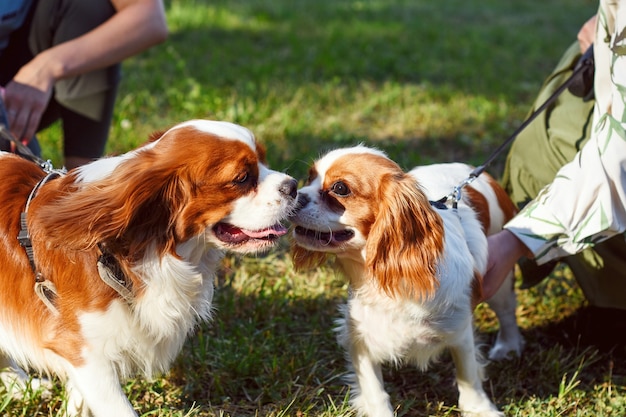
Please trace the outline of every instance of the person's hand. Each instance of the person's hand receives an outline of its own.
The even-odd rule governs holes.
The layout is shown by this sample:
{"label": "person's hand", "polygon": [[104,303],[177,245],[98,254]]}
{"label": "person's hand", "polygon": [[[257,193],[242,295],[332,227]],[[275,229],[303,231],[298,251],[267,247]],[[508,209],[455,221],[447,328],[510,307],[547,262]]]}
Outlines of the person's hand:
{"label": "person's hand", "polygon": [[514,267],[519,258],[524,255],[528,255],[528,250],[524,244],[512,233],[507,230],[503,230],[488,237],[488,252],[489,250],[487,270],[483,278],[483,299],[487,300],[493,296],[499,289],[508,274]]}
{"label": "person's hand", "polygon": [[584,54],[594,41],[596,32],[596,25],[597,17],[598,16],[594,15],[583,25],[578,33],[577,37],[580,47],[581,53]]}
{"label": "person's hand", "polygon": [[11,81],[5,86],[4,97],[4,103],[11,132],[17,139],[26,143],[35,135],[38,125],[51,97],[54,81],[50,71],[41,63],[46,61],[40,55],[22,67]]}
{"label": "person's hand", "polygon": [[52,95],[53,86],[56,81],[83,74],[115,64],[166,39],[168,33],[163,0],[111,0],[116,12],[112,17],[94,29],[81,36],[54,46],[41,52],[19,70],[11,82],[5,86],[5,105],[11,132],[19,140],[26,142],[33,137]]}

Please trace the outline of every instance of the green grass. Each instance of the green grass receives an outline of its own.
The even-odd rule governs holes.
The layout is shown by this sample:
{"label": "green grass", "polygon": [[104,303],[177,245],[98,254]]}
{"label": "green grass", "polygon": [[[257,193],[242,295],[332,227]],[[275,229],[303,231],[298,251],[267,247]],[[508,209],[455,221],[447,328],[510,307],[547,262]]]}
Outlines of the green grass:
{"label": "green grass", "polygon": [[[167,42],[127,61],[107,153],[121,153],[140,145],[151,132],[190,118],[211,118],[236,122],[251,128],[266,145],[271,165],[303,179],[309,163],[326,149],[363,142],[384,149],[405,168],[429,162],[462,161],[479,164],[520,125],[542,81],[574,38],[579,27],[595,10],[596,2],[583,0],[534,1],[390,0],[255,0],[175,0],[166,5],[171,34]],[[338,306],[346,297],[346,284],[328,265],[310,272],[294,272],[285,243],[264,257],[227,257],[217,287],[215,319],[190,338],[171,372],[153,381],[134,379],[125,388],[137,410],[145,416],[352,416],[347,405],[348,391],[342,380],[345,370],[343,354],[336,343],[332,329]],[[530,290],[519,290],[519,321],[528,344],[522,358],[488,365],[485,388],[499,407],[511,416],[626,416],[626,351],[589,342],[585,328],[591,326],[586,319],[584,298],[568,269],[559,269],[545,282]],[[385,379],[399,416],[457,416],[453,365],[446,357],[426,374],[411,368],[385,369]],[[58,416],[63,405],[63,390],[58,386],[50,399],[33,392],[20,402],[0,393],[0,416]],[[492,312],[484,304],[477,309],[476,329],[486,348],[493,340],[497,326]],[[45,155],[59,165],[61,152],[58,125],[40,135]],[[491,168],[496,177],[501,174],[502,157]]]}

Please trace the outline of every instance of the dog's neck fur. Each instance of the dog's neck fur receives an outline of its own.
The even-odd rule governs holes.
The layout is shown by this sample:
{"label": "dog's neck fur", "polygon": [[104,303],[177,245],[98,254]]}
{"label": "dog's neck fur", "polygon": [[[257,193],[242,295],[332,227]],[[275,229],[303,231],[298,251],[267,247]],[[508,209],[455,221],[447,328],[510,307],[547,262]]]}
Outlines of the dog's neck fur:
{"label": "dog's neck fur", "polygon": [[341,257],[337,256],[336,261],[340,268],[343,273],[348,280],[350,284],[353,288],[357,288],[361,286],[367,274],[365,267],[365,260],[361,258],[345,257]]}

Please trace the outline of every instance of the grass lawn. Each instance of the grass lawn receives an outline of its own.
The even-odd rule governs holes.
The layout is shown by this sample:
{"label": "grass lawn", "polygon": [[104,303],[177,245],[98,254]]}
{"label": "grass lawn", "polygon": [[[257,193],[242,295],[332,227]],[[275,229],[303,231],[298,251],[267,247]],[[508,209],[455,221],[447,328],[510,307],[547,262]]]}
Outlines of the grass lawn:
{"label": "grass lawn", "polygon": [[[479,164],[521,124],[543,80],[575,37],[579,27],[594,13],[598,3],[590,0],[516,1],[410,0],[214,0],[171,0],[166,5],[171,34],[167,42],[125,62],[124,75],[107,150],[111,154],[129,151],[144,141],[151,132],[194,117],[233,121],[250,128],[267,147],[271,166],[303,179],[310,162],[325,150],[361,142],[382,148],[405,168],[432,162],[460,161]],[[285,240],[279,249],[258,257],[226,257],[217,287],[215,320],[203,326],[189,339],[170,373],[154,381],[128,380],[125,389],[137,410],[144,416],[349,416],[344,360],[332,330],[338,306],[346,297],[347,285],[328,265],[309,272],[294,272]],[[519,290],[519,319],[527,344],[523,357],[488,365],[487,392],[507,416],[626,416],[626,349],[611,347],[589,336],[608,323],[590,321],[582,293],[567,268],[558,268],[550,279],[529,290]],[[425,374],[412,368],[386,369],[384,377],[398,416],[456,416],[457,396],[452,363],[447,357]],[[0,392],[0,416],[59,416],[64,394],[60,386],[50,399],[35,392],[17,401]],[[476,310],[477,333],[487,349],[498,327],[491,311],[484,304]],[[60,128],[55,126],[40,135],[45,157],[61,164]],[[504,157],[492,164],[491,173],[500,176]]]}

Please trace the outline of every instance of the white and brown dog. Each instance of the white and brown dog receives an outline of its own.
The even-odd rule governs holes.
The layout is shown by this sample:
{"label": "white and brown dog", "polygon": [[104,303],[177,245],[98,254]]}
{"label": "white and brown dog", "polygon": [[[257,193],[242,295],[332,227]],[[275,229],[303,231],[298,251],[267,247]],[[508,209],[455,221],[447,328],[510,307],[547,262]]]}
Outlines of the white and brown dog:
{"label": "white and brown dog", "polygon": [[[412,363],[423,369],[445,349],[449,349],[456,366],[460,408],[465,415],[502,416],[482,388],[482,364],[474,341],[473,310],[481,297],[481,279],[487,264],[487,234],[496,232],[516,211],[503,190],[485,173],[463,189],[463,198],[454,209],[430,203],[450,194],[473,169],[465,164],[444,164],[422,167],[406,173],[382,152],[361,146],[332,151],[317,161],[311,169],[307,185],[299,190],[299,209],[293,220],[293,260],[297,268],[317,266],[329,254],[333,254],[350,283],[349,298],[338,327],[338,340],[347,353],[353,373],[351,402],[358,414],[373,417],[393,416],[393,410],[383,385],[381,364],[388,362],[393,364]],[[497,341],[490,353],[491,359],[503,358],[511,352],[520,353],[524,343],[514,318],[516,302],[511,275],[490,303],[496,312],[501,324]]]}
{"label": "white and brown dog", "polygon": [[63,175],[46,175],[38,165],[10,153],[0,153],[0,200],[3,211],[0,226],[0,366],[11,365],[1,376],[3,381],[21,383],[25,375],[18,367],[30,368],[68,380],[68,413],[109,417],[137,416],[118,380],[136,373],[148,376],[167,371],[180,351],[186,338],[201,321],[211,317],[214,278],[224,251],[247,253],[268,249],[288,230],[281,224],[294,211],[298,185],[292,177],[266,168],[263,148],[248,129],[226,122],[192,120],[172,127],[142,147],[120,156],[100,159]]}

